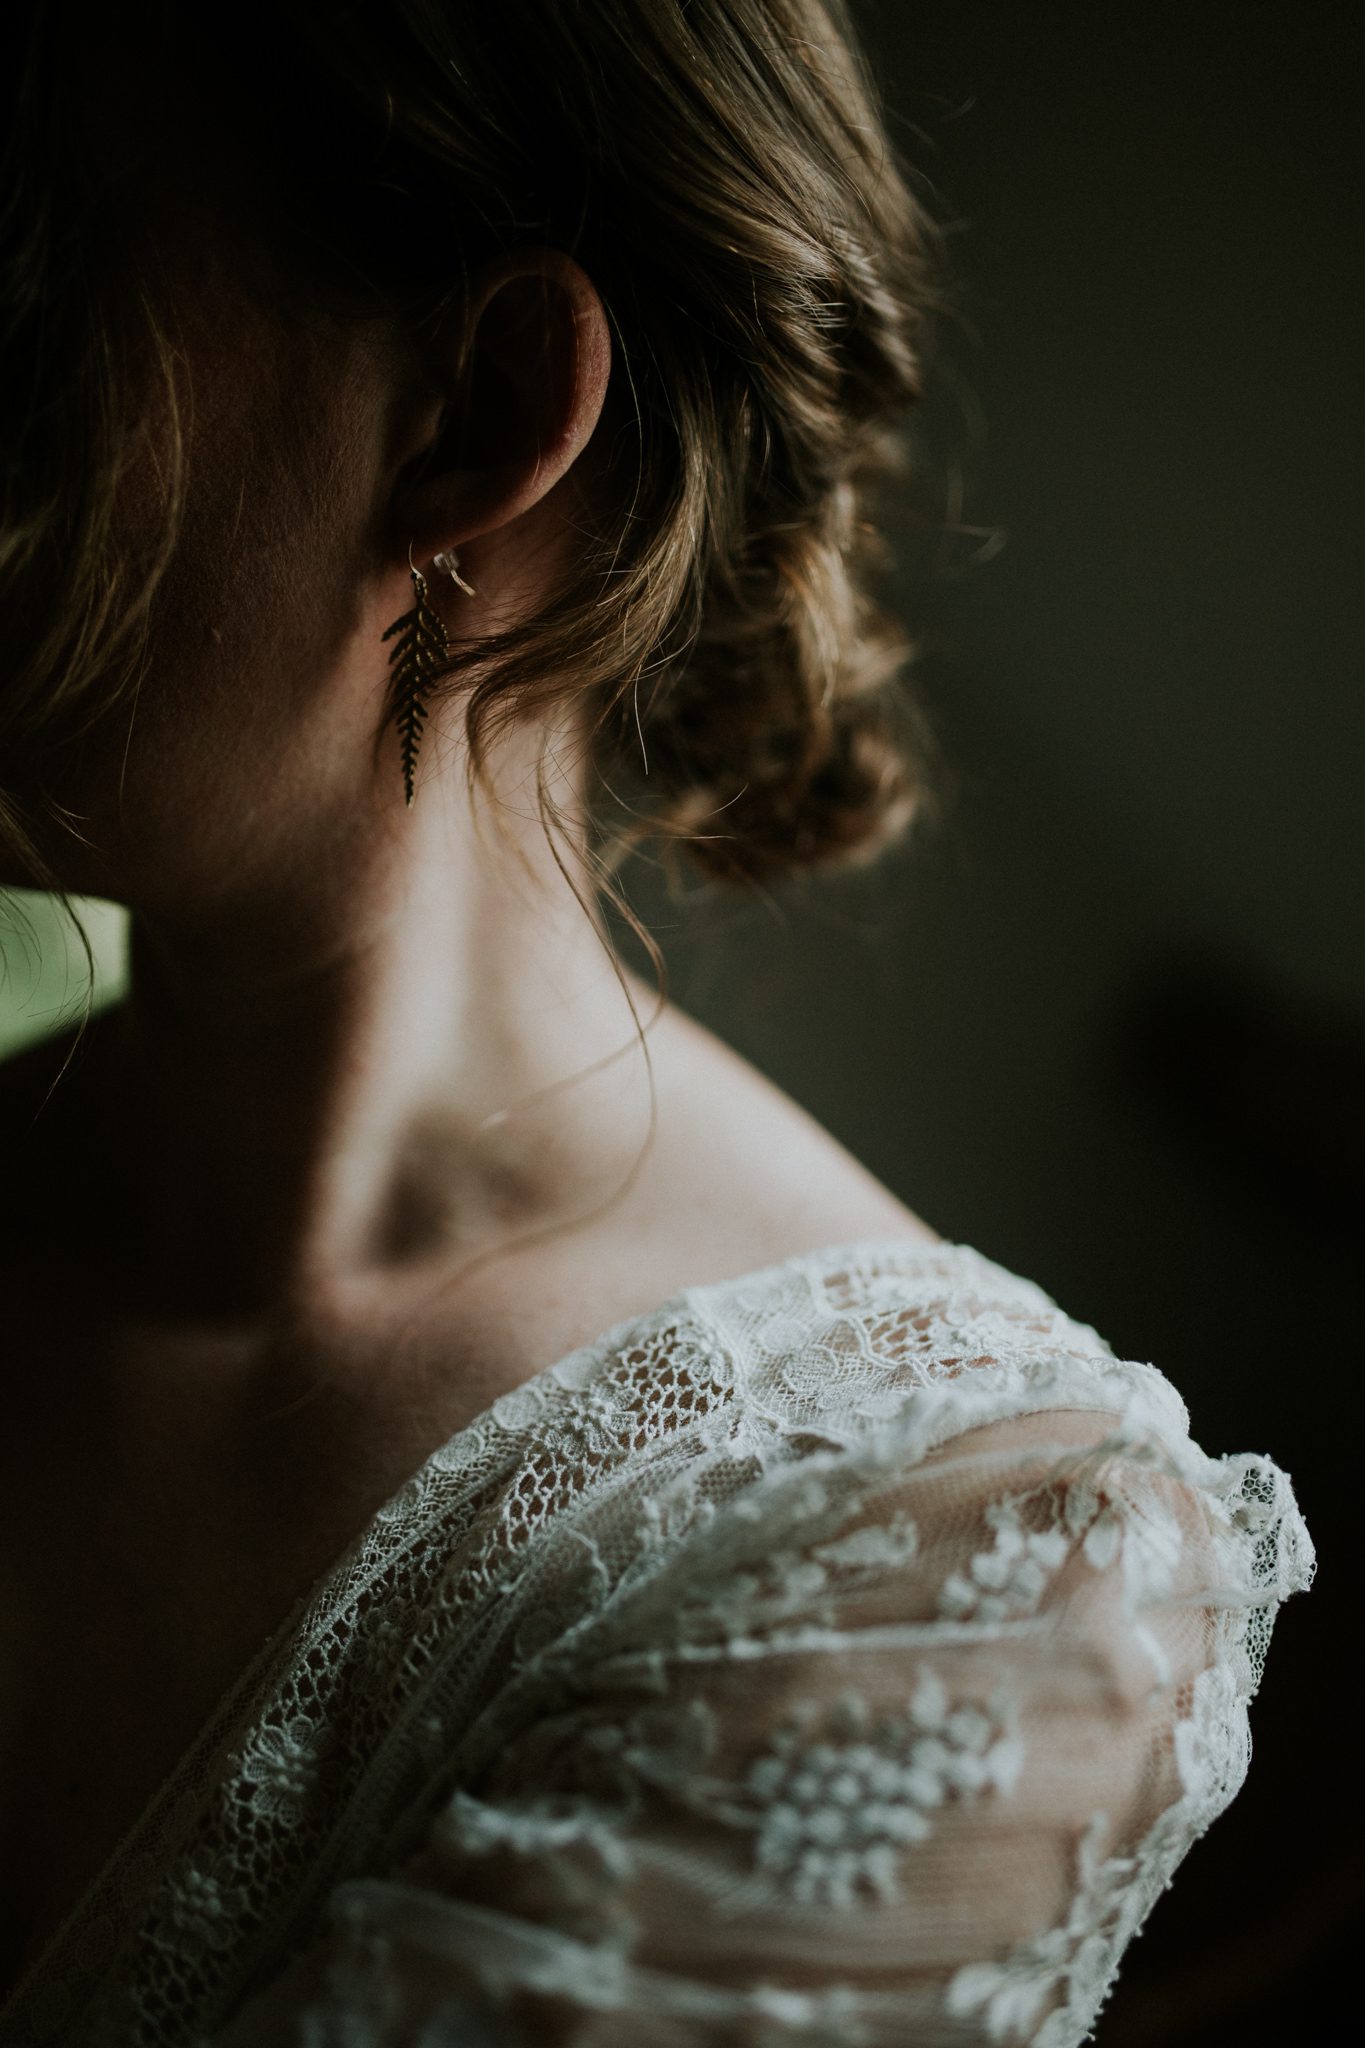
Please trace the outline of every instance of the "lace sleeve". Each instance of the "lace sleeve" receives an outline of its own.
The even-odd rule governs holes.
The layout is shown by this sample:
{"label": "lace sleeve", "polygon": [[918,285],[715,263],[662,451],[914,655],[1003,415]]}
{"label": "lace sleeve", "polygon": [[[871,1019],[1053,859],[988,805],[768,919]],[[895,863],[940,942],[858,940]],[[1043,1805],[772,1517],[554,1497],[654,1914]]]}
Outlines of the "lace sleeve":
{"label": "lace sleeve", "polygon": [[[1070,1401],[1009,1414],[985,1371],[973,1390],[922,1389],[841,1442],[817,1432],[738,1491],[708,1497],[705,1460],[629,1509],[658,1536],[587,1620],[547,1649],[536,1709],[495,1748],[477,1782],[444,1787],[427,1814],[425,1840],[391,1875],[337,1885],[324,1938],[239,2013],[217,2048],[495,2048],[558,2042],[577,2048],[697,2048],[710,2043],[878,2048],[995,2042],[1064,2048],[1086,2039],[1129,1943],[1190,1846],[1238,1791],[1249,1761],[1248,1715],[1278,1601],[1311,1582],[1312,1551],[1286,1475],[1261,1456],[1210,1458],[1135,1397],[1120,1415],[1098,1370],[1079,1399],[1084,1366],[1072,1359]],[[591,1526],[579,1535],[591,1571]]]}

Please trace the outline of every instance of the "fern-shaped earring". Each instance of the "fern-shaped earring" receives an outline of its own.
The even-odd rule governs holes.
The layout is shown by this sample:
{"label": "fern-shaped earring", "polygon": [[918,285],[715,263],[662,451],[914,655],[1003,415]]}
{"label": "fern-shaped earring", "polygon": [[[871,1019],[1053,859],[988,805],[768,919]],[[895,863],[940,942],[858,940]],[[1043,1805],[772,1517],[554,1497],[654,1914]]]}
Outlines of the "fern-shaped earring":
{"label": "fern-shaped earring", "polygon": [[403,772],[407,806],[411,806],[415,792],[415,767],[427,711],[427,685],[431,670],[448,656],[449,641],[444,624],[428,601],[428,585],[413,561],[410,546],[408,559],[416,597],[412,608],[392,624],[382,636],[384,640],[399,636],[389,655],[396,700],[392,716],[401,736]]}

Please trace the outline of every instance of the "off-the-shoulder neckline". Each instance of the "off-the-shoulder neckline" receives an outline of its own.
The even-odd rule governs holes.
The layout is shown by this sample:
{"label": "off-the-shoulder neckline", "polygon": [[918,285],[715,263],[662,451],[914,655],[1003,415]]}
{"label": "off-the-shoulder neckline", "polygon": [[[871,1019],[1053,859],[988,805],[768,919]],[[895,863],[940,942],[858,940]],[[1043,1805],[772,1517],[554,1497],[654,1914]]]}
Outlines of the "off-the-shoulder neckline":
{"label": "off-the-shoulder neckline", "polygon": [[[649,1309],[630,1314],[505,1391],[439,1445],[416,1468],[404,1488],[432,1464],[446,1458],[462,1437],[474,1435],[496,1418],[498,1407],[517,1402],[522,1396],[532,1399],[549,1383],[570,1385],[575,1369],[602,1354],[625,1348],[633,1331],[686,1310],[694,1304],[707,1304],[729,1293],[761,1288],[795,1268],[819,1268],[828,1273],[856,1260],[915,1257],[924,1258],[953,1253],[991,1264],[971,1246],[946,1240],[926,1240],[910,1237],[855,1239],[796,1252],[761,1266],[712,1280],[684,1283]],[[996,1275],[1020,1286],[1030,1284],[1006,1269],[996,1268]]]}
{"label": "off-the-shoulder neckline", "polygon": [[172,1781],[233,1703],[249,1693],[251,1685],[344,1576],[377,1527],[392,1516],[399,1500],[439,1470],[450,1470],[458,1461],[459,1446],[475,1444],[495,1427],[516,1428],[515,1411],[539,1405],[552,1389],[567,1395],[577,1390],[581,1371],[630,1347],[632,1339],[649,1327],[709,1306],[732,1294],[765,1288],[796,1268],[817,1269],[827,1276],[857,1262],[906,1263],[951,1256],[956,1260],[968,1259],[1006,1283],[1034,1291],[1033,1284],[991,1261],[972,1246],[947,1240],[880,1237],[842,1241],[798,1252],[731,1276],[682,1285],[649,1309],[630,1314],[516,1383],[435,1445],[387,1495],[270,1632],[242,1674],[222,1696],[165,1782]]}
{"label": "off-the-shoulder neckline", "polygon": [[626,1317],[517,1383],[434,1447],[369,1516],[345,1546],[300,1595],[199,1726],[163,1779],[0,2006],[0,2028],[22,2007],[112,1874],[134,1849],[152,1817],[207,1747],[223,1746],[239,1727],[242,1711],[285,1648],[324,1606],[376,1529],[393,1512],[400,1497],[440,1469],[448,1469],[460,1442],[473,1442],[501,1424],[498,1409],[514,1403],[532,1404],[555,1388],[567,1397],[575,1391],[577,1371],[626,1347],[633,1334],[670,1317],[685,1314],[735,1292],[759,1289],[797,1268],[818,1269],[827,1275],[857,1262],[914,1263],[936,1259],[971,1260],[1004,1281],[1031,1289],[1033,1285],[964,1243],[906,1236],[861,1238],[818,1246],[727,1277],[682,1285],[652,1308]]}

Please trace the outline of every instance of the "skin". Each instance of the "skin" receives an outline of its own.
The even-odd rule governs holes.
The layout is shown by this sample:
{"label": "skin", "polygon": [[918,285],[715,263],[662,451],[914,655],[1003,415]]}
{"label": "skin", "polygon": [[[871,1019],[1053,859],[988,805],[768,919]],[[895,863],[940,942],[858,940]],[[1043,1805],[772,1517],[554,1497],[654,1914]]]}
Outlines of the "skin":
{"label": "skin", "polygon": [[[67,886],[129,907],[132,983],[52,1090],[67,1042],[44,1043],[0,1070],[0,1135],[8,1164],[0,1245],[10,1355],[44,1363],[16,1378],[0,1465],[0,1599],[14,1656],[0,1704],[0,1833],[24,1846],[22,1892],[0,1903],[0,1988],[66,1909],[266,1635],[424,1456],[511,1385],[677,1290],[855,1236],[935,1237],[800,1109],[693,1021],[616,968],[595,906],[576,902],[536,816],[536,760],[581,840],[586,774],[574,727],[516,730],[493,753],[501,835],[467,797],[459,710],[432,712],[408,809],[393,728],[373,758],[390,686],[383,630],[412,603],[409,549],[455,642],[541,604],[610,455],[612,348],[593,280],[563,252],[528,247],[477,272],[461,315],[420,341],[393,322],[283,324],[199,222],[168,217],[159,231],[193,404],[188,519],[154,609],[150,659],[135,700],[54,766],[49,782],[75,828],[43,846]],[[133,470],[126,517],[154,523],[156,492]],[[658,1100],[652,1142],[650,1089],[627,996],[646,1025]],[[56,1486],[83,1511],[56,1526],[44,1506]],[[431,566],[452,548],[474,597]],[[477,430],[457,448],[447,422],[465,407]],[[57,1617],[87,1615],[79,1642]]]}
{"label": "skin", "polygon": [[[362,332],[291,347],[225,279],[186,309],[194,412],[189,520],[156,607],[152,658],[133,712],[85,747],[55,790],[88,843],[59,849],[63,882],[131,908],[132,991],[98,1048],[105,1165],[133,1164],[130,1290],[195,1317],[257,1319],[283,1304],[343,1307],[357,1285],[410,1271],[557,1214],[578,1176],[604,1166],[591,1112],[563,1098],[566,1164],[542,1174],[487,1116],[621,1044],[630,1020],[595,930],[565,890],[534,818],[534,734],[501,750],[501,817],[523,861],[483,834],[466,795],[457,719],[435,713],[424,735],[417,802],[403,806],[396,731],[371,760],[390,685],[383,630],[412,604],[409,545],[453,640],[508,619],[539,598],[568,537],[556,492],[593,436],[611,367],[605,314],[587,278],[566,256],[532,250],[482,278],[470,322],[504,332],[497,312],[534,273],[549,278],[563,377],[530,432],[514,421],[487,465],[409,477],[414,460],[440,449],[444,363],[411,361]],[[431,567],[435,552],[459,547],[468,598]],[[575,800],[571,768],[555,794]]]}
{"label": "skin", "polygon": [[[102,1321],[143,1346],[211,1343],[219,1386],[278,1376],[270,1352],[281,1332],[391,1351],[397,1329],[439,1294],[441,1328],[536,1284],[550,1235],[564,1230],[576,1265],[609,1235],[648,1256],[658,1234],[707,1260],[822,1241],[815,1215],[730,1165],[745,1229],[733,1214],[708,1248],[678,1222],[685,1161],[727,1143],[726,1087],[744,1097],[746,1154],[764,1114],[810,1145],[816,1128],[732,1054],[619,968],[574,852],[586,839],[585,735],[571,722],[516,729],[493,749],[493,804],[470,803],[460,704],[435,705],[423,738],[416,803],[405,807],[383,632],[412,603],[411,554],[455,644],[543,605],[610,457],[612,340],[601,298],[580,266],[559,250],[526,248],[483,266],[460,310],[420,342],[393,320],[284,322],[192,213],[167,212],[157,231],[186,373],[190,484],[184,528],[154,605],[150,657],[135,700],[62,755],[47,777],[73,828],[43,847],[69,889],[129,906],[132,986],[45,1102],[59,1047],[37,1050],[8,1096],[25,1169],[10,1226],[41,1263],[45,1241],[93,1258]],[[840,1152],[839,1175],[886,1224],[913,1219]],[[535,806],[537,765],[569,821],[569,846],[548,842]],[[123,516],[150,534],[160,509],[150,476],[133,471]],[[432,566],[436,553],[455,548],[470,596]],[[648,1023],[658,1116],[635,1032]]]}

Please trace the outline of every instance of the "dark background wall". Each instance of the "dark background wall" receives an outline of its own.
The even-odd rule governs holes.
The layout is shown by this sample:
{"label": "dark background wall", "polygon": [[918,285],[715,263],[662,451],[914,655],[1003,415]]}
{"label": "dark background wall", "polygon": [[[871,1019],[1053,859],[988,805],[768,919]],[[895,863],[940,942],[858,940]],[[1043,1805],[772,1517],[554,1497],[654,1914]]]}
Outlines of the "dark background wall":
{"label": "dark background wall", "polygon": [[[630,873],[630,896],[665,948],[676,997],[784,1085],[938,1230],[1035,1279],[1125,1356],[1156,1362],[1179,1386],[1207,1451],[1265,1450],[1290,1471],[1321,1556],[1316,1586],[1281,1612],[1252,1722],[1255,1753],[1246,1787],[1191,1855],[1129,1954],[1096,2035],[1103,2048],[1335,2041],[1363,1898],[1356,1697],[1347,1672],[1361,1624],[1355,1595],[1359,1243],[1365,1107],[1365,871],[1361,809],[1362,263],[1359,80],[1344,10],[879,3],[860,7],[895,130],[952,236],[964,318],[942,333],[922,422],[923,476],[902,507],[898,599],[921,639],[920,679],[957,786],[945,826],[870,877],[745,905],[669,899],[645,864]],[[0,999],[0,1042],[44,1027],[80,991],[50,939],[36,991],[19,949]],[[119,975],[119,919],[93,905],[110,991]]]}
{"label": "dark background wall", "polygon": [[664,946],[677,996],[809,1107],[933,1226],[1035,1279],[1125,1356],[1156,1362],[1180,1387],[1205,1450],[1268,1452],[1290,1472],[1320,1555],[1315,1587],[1282,1609],[1252,1719],[1254,1758],[1244,1791],[1192,1852],[1132,1949],[1096,2034],[1104,2048],[1334,2041],[1365,1896],[1351,1665],[1357,1640],[1358,1266],[1365,1150],[1365,895],[1361,365],[1365,358],[1360,99],[1345,10],[881,3],[860,8],[896,135],[951,237],[963,317],[943,332],[921,429],[925,480],[904,504],[898,600],[921,640],[920,680],[958,784],[946,826],[871,879],[734,908],[669,899],[645,869],[630,894]]}

